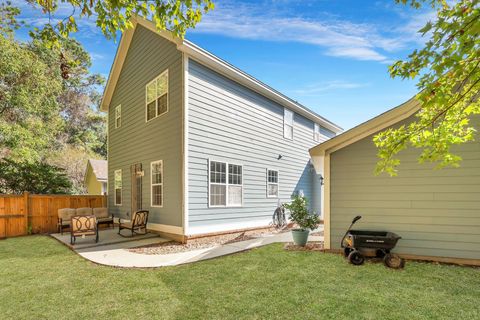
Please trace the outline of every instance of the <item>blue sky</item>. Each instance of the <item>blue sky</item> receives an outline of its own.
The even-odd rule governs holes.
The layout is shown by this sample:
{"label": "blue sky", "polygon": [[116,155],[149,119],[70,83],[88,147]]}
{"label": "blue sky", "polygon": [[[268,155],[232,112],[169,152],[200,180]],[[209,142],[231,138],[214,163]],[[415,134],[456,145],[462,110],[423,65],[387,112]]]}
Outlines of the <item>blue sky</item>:
{"label": "blue sky", "polygon": [[[188,32],[186,38],[252,75],[346,129],[350,128],[409,99],[416,93],[415,82],[390,79],[387,66],[397,59],[405,58],[413,49],[421,47],[424,41],[416,31],[435,15],[427,9],[415,10],[405,6],[395,4],[394,0],[369,1],[347,0],[328,1],[272,0],[243,1],[215,0],[216,9],[207,14],[196,28]],[[107,40],[95,26],[92,20],[85,20],[79,25],[80,31],[74,35],[91,54],[93,61],[92,71],[108,76],[118,42]],[[32,25],[40,24],[45,18],[25,4],[21,4],[23,18]],[[29,39],[25,30],[19,30],[17,37],[23,40]]]}

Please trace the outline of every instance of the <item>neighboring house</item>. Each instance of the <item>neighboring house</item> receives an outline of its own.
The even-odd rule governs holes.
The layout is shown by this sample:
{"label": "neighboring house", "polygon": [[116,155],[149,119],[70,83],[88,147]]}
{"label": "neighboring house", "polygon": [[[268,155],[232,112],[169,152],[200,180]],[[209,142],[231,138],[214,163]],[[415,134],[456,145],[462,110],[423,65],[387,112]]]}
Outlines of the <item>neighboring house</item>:
{"label": "neighboring house", "polygon": [[[402,238],[395,251],[408,257],[480,265],[480,141],[470,142],[453,148],[463,159],[459,168],[446,168],[434,170],[434,164],[419,164],[417,159],[420,153],[419,149],[409,148],[399,153],[400,163],[398,177],[391,177],[386,174],[374,176],[374,168],[378,159],[376,155],[377,151],[372,139],[376,133],[390,127],[396,127],[414,120],[414,114],[419,110],[420,104],[412,99],[404,104],[387,112],[311,149],[310,153],[317,172],[324,174],[325,182],[323,196],[323,208],[325,224],[325,246],[329,249],[340,249],[340,242],[353,217],[360,215],[364,216],[355,227],[360,229],[388,230],[399,234]],[[480,123],[479,118],[473,119],[478,127]]]}
{"label": "neighboring house", "polygon": [[106,160],[88,159],[87,164],[85,175],[85,186],[88,194],[93,195],[103,195],[107,193],[108,168]]}
{"label": "neighboring house", "polygon": [[289,201],[293,193],[304,193],[311,201],[311,209],[320,211],[320,199],[312,196],[320,193],[321,183],[309,161],[308,149],[340,132],[341,128],[222,60],[186,40],[175,38],[168,32],[158,32],[153,23],[142,19],[136,19],[133,28],[123,34],[102,100],[101,109],[109,112],[108,140],[109,208],[117,217],[128,218],[132,211],[142,208],[150,211],[149,228],[179,240],[199,235],[267,226],[271,221],[273,212],[280,201]]}

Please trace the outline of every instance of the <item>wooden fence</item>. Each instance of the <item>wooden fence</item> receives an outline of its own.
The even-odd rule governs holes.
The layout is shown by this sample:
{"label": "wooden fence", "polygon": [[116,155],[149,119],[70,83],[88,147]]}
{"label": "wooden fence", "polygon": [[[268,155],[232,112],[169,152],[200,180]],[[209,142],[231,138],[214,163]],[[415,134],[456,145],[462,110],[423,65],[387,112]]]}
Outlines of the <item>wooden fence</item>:
{"label": "wooden fence", "polygon": [[0,194],[0,238],[24,235],[31,233],[49,233],[56,232],[57,228],[57,213],[59,208],[106,207],[107,201],[106,196],[100,195],[40,195],[25,193],[21,195],[8,195]]}

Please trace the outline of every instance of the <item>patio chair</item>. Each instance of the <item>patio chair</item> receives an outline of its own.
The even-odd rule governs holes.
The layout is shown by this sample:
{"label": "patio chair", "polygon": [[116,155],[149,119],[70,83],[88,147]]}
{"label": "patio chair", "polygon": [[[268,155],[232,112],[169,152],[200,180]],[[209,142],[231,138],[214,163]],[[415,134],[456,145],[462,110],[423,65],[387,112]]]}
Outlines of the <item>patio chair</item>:
{"label": "patio chair", "polygon": [[113,214],[109,214],[108,210],[109,209],[104,207],[100,207],[98,208],[93,208],[93,214],[97,219],[98,226],[99,225],[105,224],[107,225],[111,225],[113,230],[114,226],[114,218]]}
{"label": "patio chair", "polygon": [[93,211],[92,208],[88,207],[84,207],[80,208],[77,208],[76,211],[76,215],[81,216],[86,216],[93,215]]}
{"label": "patio chair", "polygon": [[88,216],[73,216],[71,219],[71,238],[70,243],[75,245],[76,237],[92,236],[91,235],[95,236],[95,242],[97,243],[99,238],[98,231],[97,220],[95,216],[92,215]]}
{"label": "patio chair", "polygon": [[76,209],[68,208],[61,208],[63,209],[59,209],[57,213],[58,217],[57,228],[59,233],[63,234],[63,229],[65,228],[69,228],[70,226],[71,221],[71,217],[76,215]]}
{"label": "patio chair", "polygon": [[[119,229],[118,233],[120,236],[127,237],[121,234],[121,230],[126,229],[131,231],[131,236],[134,236],[136,234],[147,234],[147,227],[148,217],[149,211],[145,210],[141,210],[133,213],[131,221],[126,222],[122,222],[122,219],[119,219]],[[138,232],[142,230],[143,228],[144,232]]]}

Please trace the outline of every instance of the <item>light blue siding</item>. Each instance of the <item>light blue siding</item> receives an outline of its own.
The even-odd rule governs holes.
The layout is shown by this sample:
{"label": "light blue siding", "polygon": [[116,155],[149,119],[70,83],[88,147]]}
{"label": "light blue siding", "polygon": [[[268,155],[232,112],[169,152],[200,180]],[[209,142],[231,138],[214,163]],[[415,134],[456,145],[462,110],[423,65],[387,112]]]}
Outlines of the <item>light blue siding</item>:
{"label": "light blue siding", "polygon": [[[145,174],[142,183],[142,208],[150,211],[149,222],[177,226],[182,226],[182,205],[183,189],[181,177],[182,173],[182,148],[183,86],[182,55],[177,49],[174,43],[141,26],[137,26],[116,87],[112,99],[109,110],[109,138],[108,149],[109,193],[109,210],[118,217],[127,218],[126,214],[131,211],[131,178],[130,165],[141,162]],[[168,95],[169,111],[165,114],[146,123],[145,114],[145,85],[167,69],[169,70],[169,90]],[[164,169],[164,200],[163,207],[151,207],[150,193],[150,162],[163,159]],[[118,169],[122,169],[123,185],[123,200],[121,206],[114,206],[114,172]],[[115,115],[114,108],[121,103],[122,108],[122,123],[120,128],[115,128]]]}
{"label": "light blue siding", "polygon": [[[283,117],[284,107],[240,85],[190,59],[188,66],[188,186],[189,228],[198,228],[221,224],[229,224],[232,228],[237,223],[257,222],[260,224],[270,220],[279,200],[284,202],[289,201],[292,194],[301,191],[311,200],[314,194],[319,200],[320,196],[320,184],[313,181],[318,178],[309,162],[308,149],[320,143],[313,140],[313,122],[295,113],[293,140],[285,139],[283,135]],[[209,208],[208,199],[208,159],[243,165],[243,207],[221,207]],[[279,170],[279,199],[266,198],[266,177],[267,169]],[[321,141],[335,135],[325,128],[321,128]],[[318,210],[321,206],[317,200],[311,207]]]}

